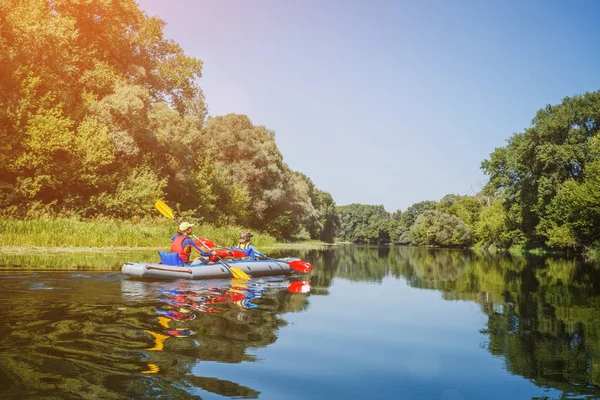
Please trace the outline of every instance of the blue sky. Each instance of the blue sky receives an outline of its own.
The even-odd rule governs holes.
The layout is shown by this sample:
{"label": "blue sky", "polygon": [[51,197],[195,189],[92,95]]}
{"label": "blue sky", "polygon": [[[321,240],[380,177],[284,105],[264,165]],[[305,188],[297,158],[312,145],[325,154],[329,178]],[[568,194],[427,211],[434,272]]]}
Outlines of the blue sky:
{"label": "blue sky", "polygon": [[486,181],[479,164],[496,148],[503,146],[511,135],[527,128],[538,109],[570,96],[600,89],[600,1],[484,0],[477,1],[291,0],[176,0],[140,0],[141,9],[166,21],[165,36],[178,42],[187,54],[204,61],[202,86],[212,115],[239,113],[248,115],[255,125],[264,125],[276,132],[276,142],[290,168],[307,174],[319,189],[329,191],[338,205],[356,203],[384,205],[388,211],[403,210],[422,200],[439,200],[448,193],[475,195]]}

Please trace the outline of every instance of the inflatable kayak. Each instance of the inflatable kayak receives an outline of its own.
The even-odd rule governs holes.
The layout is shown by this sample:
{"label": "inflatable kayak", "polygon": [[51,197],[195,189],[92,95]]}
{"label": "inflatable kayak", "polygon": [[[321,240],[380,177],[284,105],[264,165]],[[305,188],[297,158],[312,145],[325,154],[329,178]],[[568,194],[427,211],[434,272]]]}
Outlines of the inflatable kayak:
{"label": "inflatable kayak", "polygon": [[[167,280],[178,279],[198,280],[205,279],[231,278],[233,276],[227,267],[222,262],[218,262],[207,264],[194,264],[179,266],[174,266],[156,263],[127,262],[122,267],[122,273],[129,276],[138,278]],[[309,272],[311,269],[301,271],[297,266],[301,263],[306,263],[297,258],[286,258],[274,260],[237,260],[227,261],[227,265],[232,268],[238,268],[252,277],[266,276],[271,275],[288,275],[292,273],[296,270],[301,272]]]}

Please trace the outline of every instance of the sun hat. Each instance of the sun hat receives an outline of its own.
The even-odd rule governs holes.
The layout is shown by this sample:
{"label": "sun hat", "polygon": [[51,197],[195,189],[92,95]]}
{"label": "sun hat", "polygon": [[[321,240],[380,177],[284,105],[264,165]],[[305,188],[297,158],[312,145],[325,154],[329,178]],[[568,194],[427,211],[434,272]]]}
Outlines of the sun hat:
{"label": "sun hat", "polygon": [[193,227],[196,224],[192,224],[187,222],[182,222],[179,226],[179,230],[184,231],[189,228]]}
{"label": "sun hat", "polygon": [[251,232],[243,232],[240,236],[240,240],[251,240],[249,239],[254,236],[253,235]]}

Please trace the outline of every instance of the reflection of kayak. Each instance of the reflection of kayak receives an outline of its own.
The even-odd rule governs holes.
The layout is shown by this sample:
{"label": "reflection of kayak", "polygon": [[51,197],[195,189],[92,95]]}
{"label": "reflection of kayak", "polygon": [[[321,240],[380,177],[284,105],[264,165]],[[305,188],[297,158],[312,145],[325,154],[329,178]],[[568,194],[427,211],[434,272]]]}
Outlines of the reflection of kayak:
{"label": "reflection of kayak", "polygon": [[[171,280],[174,279],[186,279],[193,280],[219,278],[229,278],[233,276],[224,265],[220,262],[212,264],[193,264],[181,266],[170,266],[158,263],[151,263],[129,262],[122,265],[122,273],[132,277],[151,279]],[[241,260],[227,261],[227,266],[238,268],[252,277],[275,275],[288,275],[295,271],[288,263],[300,260],[296,258],[285,258],[287,259],[269,260]]]}

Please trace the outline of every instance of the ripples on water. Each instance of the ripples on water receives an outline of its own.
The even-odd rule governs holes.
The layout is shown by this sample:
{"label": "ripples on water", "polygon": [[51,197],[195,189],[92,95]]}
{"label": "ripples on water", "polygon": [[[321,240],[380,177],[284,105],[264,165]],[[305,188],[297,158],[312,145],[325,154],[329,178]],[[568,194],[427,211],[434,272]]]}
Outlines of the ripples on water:
{"label": "ripples on water", "polygon": [[327,251],[311,251],[295,254],[314,264],[311,275],[290,278],[267,278],[245,282],[228,280],[159,282],[138,281],[122,276],[115,268],[134,258],[64,259],[70,272],[44,271],[62,262],[56,257],[33,259],[0,257],[0,263],[11,268],[0,274],[0,398],[147,399],[231,398],[458,399],[600,398],[600,276],[596,265],[575,260],[481,255],[469,252],[404,248],[379,248],[343,246]]}
{"label": "ripples on water", "polygon": [[152,398],[157,395],[172,398],[190,398],[189,388],[198,388],[230,396],[257,397],[257,392],[232,382],[210,377],[190,375],[191,368],[200,360],[210,360],[225,363],[237,363],[254,360],[248,349],[268,345],[276,340],[275,330],[286,322],[276,316],[287,296],[296,295],[299,283],[305,290],[309,285],[282,279],[253,280],[247,283],[231,281],[185,281],[166,283],[143,282],[126,279],[118,273],[90,273],[84,274],[35,273],[24,275],[6,274],[2,276],[3,323],[0,329],[0,375],[2,382],[0,397],[55,396],[62,398]]}

